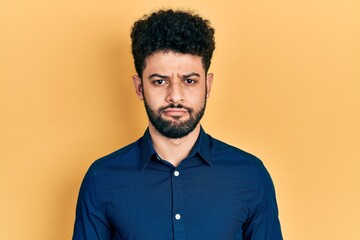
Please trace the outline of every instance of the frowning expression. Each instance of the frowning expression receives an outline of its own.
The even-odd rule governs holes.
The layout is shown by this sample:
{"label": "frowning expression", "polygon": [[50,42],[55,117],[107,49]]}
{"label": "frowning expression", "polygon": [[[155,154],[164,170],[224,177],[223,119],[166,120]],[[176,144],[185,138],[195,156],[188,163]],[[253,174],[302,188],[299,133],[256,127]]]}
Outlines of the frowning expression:
{"label": "frowning expression", "polygon": [[136,76],[133,77],[137,95],[144,101],[145,106],[149,119],[151,125],[160,133],[166,137],[171,138],[180,138],[187,135],[197,127],[201,118],[205,112],[206,100],[209,95],[212,83],[212,74],[206,75],[202,62],[202,57],[195,55],[178,53],[170,51],[159,51],[150,56],[146,60],[146,65],[144,70],[142,79]]}

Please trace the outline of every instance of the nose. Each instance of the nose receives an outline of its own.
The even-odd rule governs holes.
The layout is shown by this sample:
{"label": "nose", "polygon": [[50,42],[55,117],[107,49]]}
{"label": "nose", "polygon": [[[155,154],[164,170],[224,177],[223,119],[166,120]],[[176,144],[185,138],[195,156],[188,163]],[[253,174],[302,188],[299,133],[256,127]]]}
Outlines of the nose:
{"label": "nose", "polygon": [[183,91],[180,80],[175,82],[173,82],[169,85],[166,100],[167,102],[175,104],[183,103],[184,99]]}

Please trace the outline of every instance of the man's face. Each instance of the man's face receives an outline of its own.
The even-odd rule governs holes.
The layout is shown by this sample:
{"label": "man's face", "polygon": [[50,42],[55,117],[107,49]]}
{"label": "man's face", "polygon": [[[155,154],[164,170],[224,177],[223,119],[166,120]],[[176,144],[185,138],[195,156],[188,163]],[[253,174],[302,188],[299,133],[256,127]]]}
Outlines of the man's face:
{"label": "man's face", "polygon": [[133,79],[138,97],[143,100],[150,123],[159,133],[168,138],[180,138],[186,136],[198,126],[199,122],[205,111],[206,101],[210,91],[212,83],[212,74],[205,75],[201,57],[196,55],[176,53],[171,51],[159,51],[150,56],[146,60],[146,66],[143,72],[143,80],[136,76]]}

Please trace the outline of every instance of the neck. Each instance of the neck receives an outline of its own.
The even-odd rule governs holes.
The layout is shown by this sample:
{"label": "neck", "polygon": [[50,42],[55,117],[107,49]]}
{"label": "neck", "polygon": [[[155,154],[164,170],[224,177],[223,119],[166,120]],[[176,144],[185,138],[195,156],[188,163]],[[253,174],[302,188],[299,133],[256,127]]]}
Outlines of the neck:
{"label": "neck", "polygon": [[179,165],[182,160],[188,156],[196,141],[199,135],[200,131],[200,124],[198,124],[194,130],[184,137],[175,139],[171,138],[167,138],[157,131],[151,123],[149,123],[149,130],[152,140],[154,149],[161,158],[167,161],[176,167]]}

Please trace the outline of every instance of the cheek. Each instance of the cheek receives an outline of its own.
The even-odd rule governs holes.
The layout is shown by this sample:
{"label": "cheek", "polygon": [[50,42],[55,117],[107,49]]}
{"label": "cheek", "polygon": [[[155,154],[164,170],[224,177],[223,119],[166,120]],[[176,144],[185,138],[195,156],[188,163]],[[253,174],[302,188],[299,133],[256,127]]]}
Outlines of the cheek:
{"label": "cheek", "polygon": [[197,100],[205,98],[206,94],[206,90],[205,86],[201,88],[191,89],[188,91],[188,95],[190,99],[197,99]]}
{"label": "cheek", "polygon": [[164,94],[159,91],[145,91],[144,94],[144,96],[148,104],[155,107],[159,105],[162,105],[164,101]]}
{"label": "cheek", "polygon": [[200,92],[199,90],[199,92],[191,94],[188,98],[187,103],[195,107],[202,107],[204,104],[206,97],[206,93],[202,91]]}

